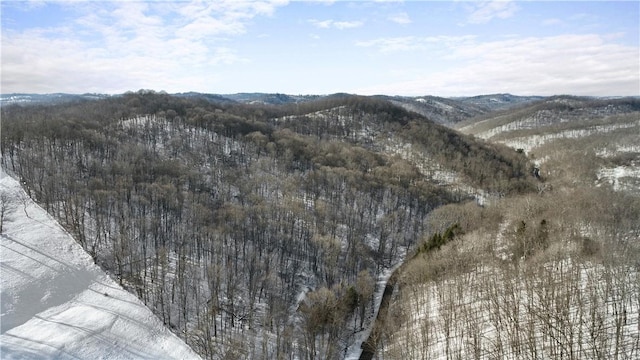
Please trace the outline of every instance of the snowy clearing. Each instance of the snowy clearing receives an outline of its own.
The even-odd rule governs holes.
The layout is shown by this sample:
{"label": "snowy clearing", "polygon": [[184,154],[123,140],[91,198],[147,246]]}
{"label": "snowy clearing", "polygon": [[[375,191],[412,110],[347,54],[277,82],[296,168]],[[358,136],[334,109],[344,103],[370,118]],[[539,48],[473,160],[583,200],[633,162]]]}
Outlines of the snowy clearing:
{"label": "snowy clearing", "polygon": [[0,170],[0,190],[2,214],[2,225],[0,263],[1,316],[0,357],[6,359],[199,359],[198,355],[191,350],[185,343],[163,326],[162,322],[140,301],[122,288],[100,269],[65,230],[41,208],[28,198],[17,181]]}

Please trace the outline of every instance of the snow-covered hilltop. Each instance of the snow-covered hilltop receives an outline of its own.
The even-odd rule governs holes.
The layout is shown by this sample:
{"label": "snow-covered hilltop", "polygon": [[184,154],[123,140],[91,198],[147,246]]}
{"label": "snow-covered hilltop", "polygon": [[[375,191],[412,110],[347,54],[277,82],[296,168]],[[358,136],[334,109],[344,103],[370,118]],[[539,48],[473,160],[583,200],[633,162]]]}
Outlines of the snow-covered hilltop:
{"label": "snow-covered hilltop", "polygon": [[0,265],[1,316],[0,359],[196,359],[200,358],[185,343],[163,326],[162,322],[137,298],[123,289],[100,269],[67,232],[58,225],[56,221],[26,195],[17,181],[0,170],[0,196],[1,240]]}

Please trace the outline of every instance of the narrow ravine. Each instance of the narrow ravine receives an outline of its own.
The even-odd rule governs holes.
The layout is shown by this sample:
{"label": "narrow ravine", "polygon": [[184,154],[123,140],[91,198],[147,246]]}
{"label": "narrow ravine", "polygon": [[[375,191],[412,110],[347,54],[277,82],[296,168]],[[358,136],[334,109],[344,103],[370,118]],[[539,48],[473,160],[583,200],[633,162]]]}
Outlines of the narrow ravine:
{"label": "narrow ravine", "polygon": [[378,346],[379,341],[384,332],[384,328],[388,312],[390,301],[396,286],[400,269],[403,267],[401,266],[394,270],[386,284],[382,295],[378,312],[369,336],[361,345],[362,352],[359,358],[361,360],[371,360],[375,354]]}
{"label": "narrow ravine", "polygon": [[395,267],[387,281],[382,295],[376,319],[371,327],[371,331],[367,339],[361,345],[362,351],[359,360],[371,360],[377,351],[384,333],[387,322],[388,311],[392,296],[398,284],[398,280],[405,266],[421,253],[427,253],[437,251],[441,245],[454,239],[456,234],[460,232],[460,228],[457,223],[447,228],[443,235],[436,233],[420,247],[416,249],[416,252],[406,256],[405,260]]}

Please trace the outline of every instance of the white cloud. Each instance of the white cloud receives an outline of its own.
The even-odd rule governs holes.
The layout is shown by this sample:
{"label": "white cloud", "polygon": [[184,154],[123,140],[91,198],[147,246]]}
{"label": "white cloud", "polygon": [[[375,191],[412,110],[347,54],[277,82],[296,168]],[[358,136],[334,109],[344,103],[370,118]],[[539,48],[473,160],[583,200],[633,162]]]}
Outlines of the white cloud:
{"label": "white cloud", "polygon": [[404,12],[400,13],[394,14],[389,17],[389,20],[398,24],[407,25],[405,24],[410,24],[412,21],[407,13]]}
{"label": "white cloud", "polygon": [[365,47],[372,47],[383,53],[388,53],[402,51],[412,51],[428,49],[435,50],[451,47],[472,41],[476,36],[470,35],[466,35],[464,36],[439,36],[419,37],[413,36],[380,38],[366,41],[361,41],[356,43],[356,46]]}
{"label": "white cloud", "polygon": [[[236,86],[259,86],[260,77],[269,78],[271,86],[283,86],[288,75],[262,69],[264,63],[248,58],[243,41],[266,33],[261,29],[253,36],[240,37],[259,16],[271,16],[283,2],[226,0],[214,2],[73,2],[63,5],[84,16],[59,26],[18,31],[3,23],[2,40],[2,92],[119,92],[144,88],[170,91],[212,91],[245,76]],[[327,73],[333,73],[345,63],[357,70],[350,84],[378,78],[381,84],[375,87],[346,89],[329,75],[307,82],[310,93],[325,81],[337,91],[367,93],[461,95],[495,92],[547,95],[561,93],[592,95],[640,95],[638,46],[622,45],[626,35],[613,33],[596,35],[565,35],[549,37],[506,37],[499,41],[483,42],[477,36],[403,36],[366,39],[355,43],[357,49],[351,54],[347,48],[339,66],[327,63]],[[330,35],[336,32],[312,29],[309,24],[321,29],[351,29],[366,25],[361,21],[308,20],[306,32],[308,46],[331,40]],[[511,3],[485,3],[473,7],[473,18],[478,22],[507,17],[515,11]],[[292,62],[287,43],[282,43],[283,63]],[[376,66],[372,76],[365,75],[368,68]],[[300,60],[306,66],[326,66]],[[296,78],[290,88],[296,89],[300,81]],[[571,17],[562,17],[568,26],[572,23]],[[235,65],[252,64],[241,71]],[[392,21],[395,7],[385,18]],[[403,68],[394,70],[393,65],[400,63]],[[274,41],[276,35],[269,33],[273,38],[258,41]],[[381,80],[393,76],[400,80]],[[303,60],[307,54],[295,54]],[[362,56],[352,60],[353,53]],[[291,91],[280,87],[277,91]]]}
{"label": "white cloud", "polygon": [[324,5],[328,6],[332,5],[337,1],[335,0],[305,0],[311,3],[315,3]]}
{"label": "white cloud", "polygon": [[237,52],[233,49],[226,47],[219,47],[214,49],[210,59],[212,60],[208,63],[211,65],[225,64],[227,65],[242,62],[246,63],[250,61],[237,55]]}
{"label": "white cloud", "polygon": [[246,32],[246,23],[257,16],[269,16],[286,1],[245,1],[225,0],[213,2],[192,1],[188,3],[118,2],[104,3],[84,2],[68,4],[84,15],[61,28],[35,29],[19,32],[2,29],[2,92],[78,92],[95,91],[116,93],[139,88],[152,88],[173,91],[191,90],[210,86],[217,78],[215,67],[249,62],[232,48],[225,38]]}
{"label": "white cloud", "polygon": [[333,23],[334,27],[341,30],[343,29],[347,29],[361,27],[364,23],[361,21],[337,21]]}
{"label": "white cloud", "polygon": [[422,49],[423,45],[418,41],[416,37],[412,36],[407,36],[405,37],[382,38],[366,41],[361,41],[356,43],[357,46],[364,47],[373,47],[384,53],[400,51],[409,51],[413,50]]}
{"label": "white cloud", "polygon": [[413,80],[353,90],[366,95],[376,93],[414,95],[434,94],[444,96],[472,95],[501,92],[506,92],[522,95],[544,95],[563,94],[586,95],[640,95],[640,65],[637,60],[638,48],[636,47],[607,42],[607,37],[598,35],[562,35],[549,37],[533,37],[481,43],[471,42],[452,47],[450,51],[450,58],[463,64],[438,72],[413,76]]}
{"label": "white cloud", "polygon": [[176,31],[178,36],[188,37],[200,39],[212,36],[232,35],[243,34],[246,30],[246,22],[256,16],[271,16],[277,6],[285,5],[287,1],[245,1],[224,0],[213,2],[206,2],[194,1],[187,5],[177,4],[177,12],[182,15],[180,22],[184,24]]}
{"label": "white cloud", "polygon": [[323,20],[311,19],[307,21],[314,26],[318,28],[325,29],[334,28],[339,30],[355,28],[363,26],[365,24],[361,21],[337,21],[329,19],[330,20]]}
{"label": "white cloud", "polygon": [[333,20],[326,20],[322,21],[314,19],[311,19],[307,21],[312,24],[314,26],[318,28],[321,28],[326,29],[330,28],[332,23],[333,23]]}
{"label": "white cloud", "polygon": [[[124,59],[116,63],[108,60],[104,57],[91,57],[91,51],[86,49],[83,44],[77,41],[51,39],[40,37],[34,37],[29,34],[19,36],[9,37],[3,34],[2,71],[2,84],[3,92],[36,92],[80,91],[93,91],[92,84],[100,85],[100,89],[117,87],[119,83],[140,80],[135,78],[139,70],[131,69],[131,59]],[[124,75],[127,70],[134,70],[133,74]]]}
{"label": "white cloud", "polygon": [[509,0],[493,0],[491,1],[486,1],[475,3],[471,8],[471,12],[468,17],[468,22],[474,24],[483,24],[489,22],[495,18],[505,19],[514,15],[518,9],[515,3],[514,3]]}

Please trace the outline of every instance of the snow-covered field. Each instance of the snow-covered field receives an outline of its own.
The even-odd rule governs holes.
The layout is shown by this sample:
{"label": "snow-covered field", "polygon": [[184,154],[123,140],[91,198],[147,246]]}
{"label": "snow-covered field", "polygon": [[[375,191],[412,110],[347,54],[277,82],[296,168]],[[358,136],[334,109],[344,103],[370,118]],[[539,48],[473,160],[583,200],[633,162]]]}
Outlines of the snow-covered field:
{"label": "snow-covered field", "polygon": [[1,313],[0,358],[5,359],[199,359],[198,355],[181,340],[164,327],[161,321],[133,295],[124,290],[95,264],[91,258],[57,222],[26,196],[18,182],[0,170],[0,190],[2,221],[2,233],[0,237],[0,267]]}

